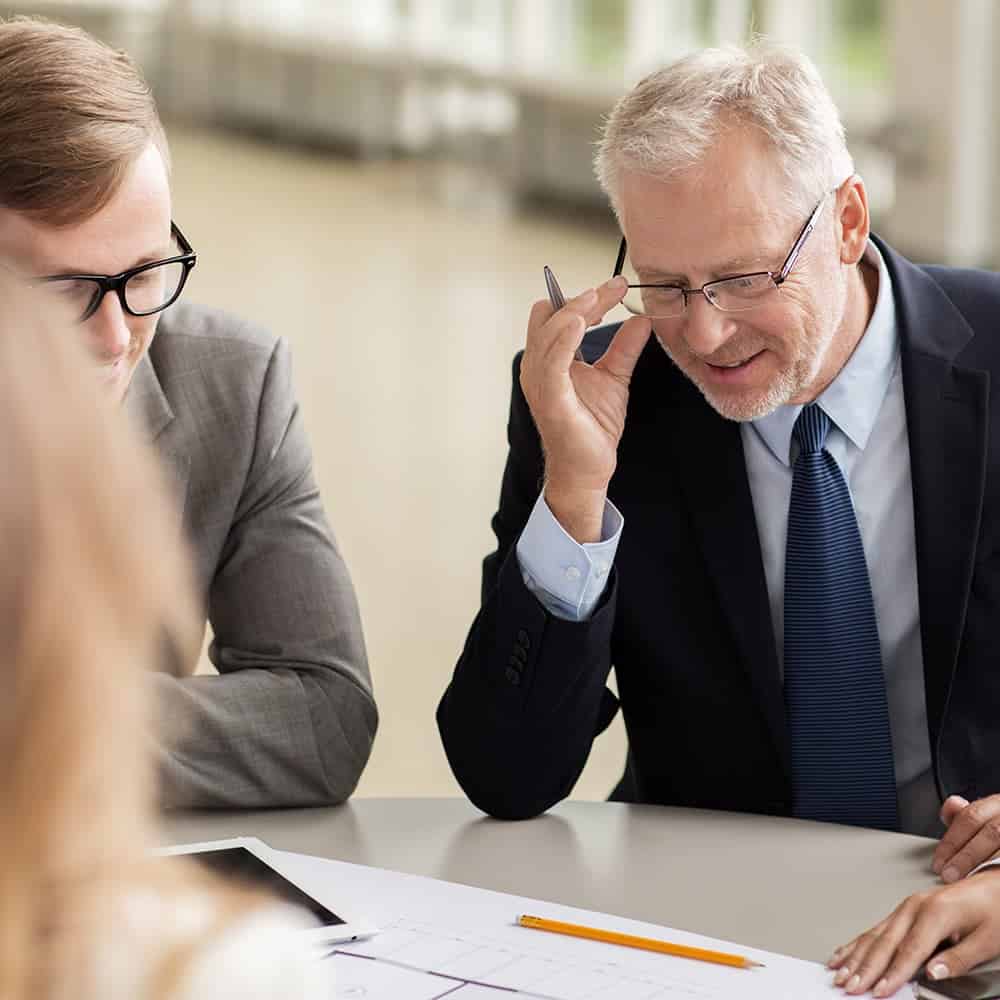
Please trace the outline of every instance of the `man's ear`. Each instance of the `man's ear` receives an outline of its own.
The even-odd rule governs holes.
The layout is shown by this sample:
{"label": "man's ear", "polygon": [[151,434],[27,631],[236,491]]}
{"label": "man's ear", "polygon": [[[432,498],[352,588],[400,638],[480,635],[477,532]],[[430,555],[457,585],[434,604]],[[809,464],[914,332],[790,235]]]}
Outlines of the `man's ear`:
{"label": "man's ear", "polygon": [[841,262],[846,265],[855,265],[861,260],[866,248],[870,232],[870,220],[867,193],[863,180],[855,173],[838,188],[835,195],[836,233],[840,248]]}

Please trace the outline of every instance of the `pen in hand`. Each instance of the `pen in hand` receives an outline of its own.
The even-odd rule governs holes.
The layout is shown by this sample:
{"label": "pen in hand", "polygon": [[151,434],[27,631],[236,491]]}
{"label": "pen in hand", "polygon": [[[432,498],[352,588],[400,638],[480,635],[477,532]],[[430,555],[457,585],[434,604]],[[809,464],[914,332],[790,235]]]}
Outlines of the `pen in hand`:
{"label": "pen in hand", "polygon": [[[551,269],[546,265],[543,269],[544,278],[546,283],[550,303],[557,312],[565,306],[565,298],[555,277]],[[577,361],[584,361],[583,354],[578,347],[574,356]]]}

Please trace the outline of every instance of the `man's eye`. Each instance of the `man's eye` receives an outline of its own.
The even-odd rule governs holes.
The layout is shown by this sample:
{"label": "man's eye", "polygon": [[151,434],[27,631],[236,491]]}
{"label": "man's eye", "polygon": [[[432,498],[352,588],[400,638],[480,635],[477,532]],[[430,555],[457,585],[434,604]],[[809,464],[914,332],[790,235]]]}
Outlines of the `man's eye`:
{"label": "man's eye", "polygon": [[58,296],[66,298],[76,298],[85,297],[92,294],[93,289],[89,282],[75,281],[62,281],[51,283],[50,287]]}

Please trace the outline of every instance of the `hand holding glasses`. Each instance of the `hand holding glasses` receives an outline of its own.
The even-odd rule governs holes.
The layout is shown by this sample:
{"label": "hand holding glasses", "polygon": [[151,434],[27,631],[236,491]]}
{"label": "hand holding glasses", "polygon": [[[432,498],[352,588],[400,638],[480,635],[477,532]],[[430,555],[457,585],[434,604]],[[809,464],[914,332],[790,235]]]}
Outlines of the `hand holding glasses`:
{"label": "hand holding glasses", "polygon": [[526,347],[520,364],[520,384],[540,436],[545,460],[545,501],[565,531],[579,542],[597,541],[601,537],[606,490],[617,461],[617,448],[624,425],[631,374],[651,332],[648,320],[636,316],[628,320],[616,332],[603,356],[592,363],[575,364],[582,359],[579,349],[587,327],[600,322],[607,312],[620,304],[627,282],[619,276],[566,301],[550,269],[544,271],[550,302],[536,302],[529,320]]}

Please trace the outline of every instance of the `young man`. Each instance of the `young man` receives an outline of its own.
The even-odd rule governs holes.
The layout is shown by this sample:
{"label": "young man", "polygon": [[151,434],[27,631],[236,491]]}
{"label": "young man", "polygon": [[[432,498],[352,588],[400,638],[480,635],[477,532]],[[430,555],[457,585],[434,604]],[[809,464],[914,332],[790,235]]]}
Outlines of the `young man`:
{"label": "young man", "polygon": [[[132,61],[78,30],[23,18],[0,23],[0,262],[60,305],[93,355],[93,376],[146,432],[168,468],[195,556],[201,597],[214,633],[210,656],[220,674],[180,680],[159,675],[164,717],[181,731],[179,747],[163,751],[164,800],[171,806],[247,807],[333,803],[349,797],[368,758],[378,721],[353,586],[325,516],[291,376],[289,352],[283,341],[226,314],[177,303],[196,255],[172,217],[167,141],[147,86]],[[157,552],[149,552],[149,572],[156,572]]]}

